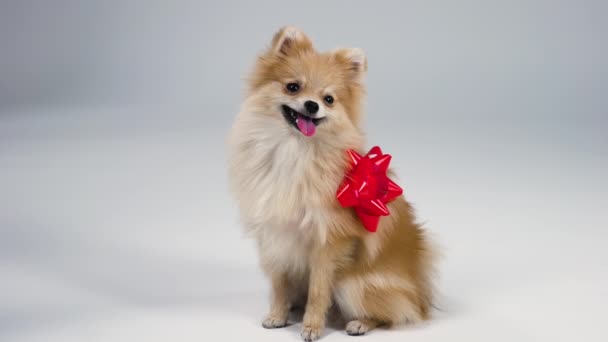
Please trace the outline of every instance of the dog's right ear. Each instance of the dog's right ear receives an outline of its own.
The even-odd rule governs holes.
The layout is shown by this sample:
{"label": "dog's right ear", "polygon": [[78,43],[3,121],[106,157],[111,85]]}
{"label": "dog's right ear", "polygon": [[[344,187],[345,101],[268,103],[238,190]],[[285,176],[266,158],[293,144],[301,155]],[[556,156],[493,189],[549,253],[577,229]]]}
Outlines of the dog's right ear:
{"label": "dog's right ear", "polygon": [[292,26],[287,26],[280,29],[273,37],[271,49],[270,53],[286,56],[288,56],[298,51],[312,50],[313,48],[311,40],[306,35],[304,32]]}

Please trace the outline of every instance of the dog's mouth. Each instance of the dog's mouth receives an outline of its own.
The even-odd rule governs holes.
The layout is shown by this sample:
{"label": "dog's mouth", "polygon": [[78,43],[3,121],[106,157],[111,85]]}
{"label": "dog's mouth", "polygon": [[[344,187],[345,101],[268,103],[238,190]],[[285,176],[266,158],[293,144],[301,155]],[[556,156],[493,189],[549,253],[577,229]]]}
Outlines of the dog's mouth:
{"label": "dog's mouth", "polygon": [[282,111],[283,115],[287,122],[300,131],[304,135],[309,137],[314,135],[316,131],[316,126],[326,119],[325,117],[321,118],[313,118],[305,114],[296,111],[290,107],[286,105],[282,105]]}

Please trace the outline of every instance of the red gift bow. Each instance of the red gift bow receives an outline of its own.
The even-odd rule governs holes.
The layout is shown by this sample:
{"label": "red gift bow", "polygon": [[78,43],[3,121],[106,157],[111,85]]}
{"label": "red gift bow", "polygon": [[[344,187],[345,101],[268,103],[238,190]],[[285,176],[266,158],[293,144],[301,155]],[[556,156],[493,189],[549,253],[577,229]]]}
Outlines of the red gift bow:
{"label": "red gift bow", "polygon": [[375,146],[363,157],[355,151],[351,150],[346,151],[350,159],[351,169],[346,175],[342,183],[337,190],[336,198],[343,207],[354,207],[356,212],[366,229],[371,232],[376,232],[379,222],[381,216],[387,216],[390,214],[386,204],[401,195],[404,190],[387,177],[386,173],[391,159],[391,155],[383,154],[379,147]]}

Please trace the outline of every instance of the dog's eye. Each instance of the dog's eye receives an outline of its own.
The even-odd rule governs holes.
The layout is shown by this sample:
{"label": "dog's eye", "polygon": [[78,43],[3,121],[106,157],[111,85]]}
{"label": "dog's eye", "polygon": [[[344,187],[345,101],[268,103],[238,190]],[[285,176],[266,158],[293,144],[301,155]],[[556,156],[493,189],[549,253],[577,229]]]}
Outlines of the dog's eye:
{"label": "dog's eye", "polygon": [[334,98],[330,95],[326,95],[324,98],[324,101],[328,104],[332,104],[334,102]]}
{"label": "dog's eye", "polygon": [[295,83],[289,83],[286,85],[286,89],[291,93],[295,93],[298,92],[300,88],[299,84]]}

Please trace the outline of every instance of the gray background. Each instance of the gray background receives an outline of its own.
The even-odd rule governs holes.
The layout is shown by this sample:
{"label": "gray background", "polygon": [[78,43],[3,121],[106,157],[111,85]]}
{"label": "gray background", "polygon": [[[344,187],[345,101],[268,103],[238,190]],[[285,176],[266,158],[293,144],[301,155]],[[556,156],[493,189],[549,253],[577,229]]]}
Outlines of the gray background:
{"label": "gray background", "polygon": [[[606,340],[604,313],[608,297],[607,207],[608,175],[608,1],[265,1],[261,3],[250,1],[149,1],[3,0],[0,7],[0,339],[6,341],[117,341],[298,340],[299,323],[281,331],[267,331],[258,326],[266,308],[267,286],[258,269],[253,243],[241,235],[235,206],[227,193],[224,140],[243,95],[245,73],[279,27],[289,23],[305,30],[320,50],[349,45],[363,48],[369,55],[367,124],[370,142],[392,153],[406,195],[443,248],[439,310],[434,321],[422,329],[404,328],[373,332],[369,338],[388,341],[425,340]],[[340,329],[327,329],[326,341],[350,340]]]}

